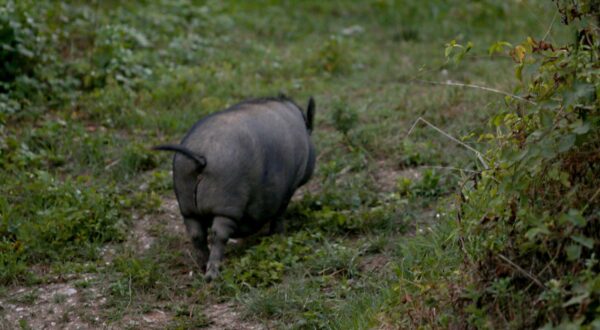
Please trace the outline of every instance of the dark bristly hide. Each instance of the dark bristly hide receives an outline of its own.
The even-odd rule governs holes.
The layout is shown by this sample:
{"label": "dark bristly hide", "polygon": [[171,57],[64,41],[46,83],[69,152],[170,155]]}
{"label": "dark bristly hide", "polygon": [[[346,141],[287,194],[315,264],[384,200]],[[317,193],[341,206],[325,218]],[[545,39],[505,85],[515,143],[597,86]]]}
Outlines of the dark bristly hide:
{"label": "dark bristly hide", "polygon": [[[187,230],[197,251],[200,265],[206,268],[206,280],[213,280],[218,276],[226,242],[231,237],[242,237],[255,233],[265,224],[270,221],[271,232],[282,232],[284,227],[281,216],[285,210],[295,190],[310,179],[315,165],[315,150],[310,138],[315,111],[315,102],[311,97],[305,113],[295,102],[283,95],[277,97],[248,100],[206,117],[197,122],[179,144],[155,146],[154,150],[175,151],[173,162],[174,189]],[[213,237],[210,252],[207,243],[207,236],[210,231]]]}

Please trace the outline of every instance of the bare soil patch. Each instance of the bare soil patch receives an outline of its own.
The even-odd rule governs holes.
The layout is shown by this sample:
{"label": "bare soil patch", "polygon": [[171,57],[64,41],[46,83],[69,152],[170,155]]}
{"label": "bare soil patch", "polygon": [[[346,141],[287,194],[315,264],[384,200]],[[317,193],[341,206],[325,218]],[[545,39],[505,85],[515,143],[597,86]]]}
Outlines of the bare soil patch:
{"label": "bare soil patch", "polygon": [[269,329],[266,325],[257,324],[243,320],[240,313],[235,305],[231,303],[219,303],[217,304],[213,304],[207,307],[205,311],[206,316],[211,320],[211,325],[206,329],[213,330],[236,330],[241,329],[256,330]]}
{"label": "bare soil patch", "polygon": [[[62,274],[44,283],[30,286],[16,286],[8,289],[0,295],[0,329],[16,329],[24,326],[34,329],[88,329],[111,328],[163,329],[173,321],[174,313],[167,307],[153,309],[144,313],[137,311],[126,312],[121,320],[114,322],[106,319],[107,300],[106,291],[108,284],[99,274],[75,274]],[[179,211],[177,201],[171,197],[165,197],[159,211],[154,214],[138,215],[134,214],[130,237],[124,244],[140,254],[149,249],[157,242],[158,235],[166,233],[179,236],[187,244],[183,244],[191,249]],[[266,327],[243,320],[237,306],[232,303],[209,303],[203,308],[210,324],[209,329],[265,329]],[[107,245],[102,251],[104,265],[110,264],[116,252],[116,246]],[[192,276],[201,276],[194,271]],[[173,295],[181,294],[174,291]]]}
{"label": "bare soil patch", "polygon": [[92,329],[108,326],[101,320],[100,313],[101,306],[106,302],[106,298],[102,298],[101,289],[97,287],[78,288],[76,284],[88,281],[94,281],[96,274],[85,274],[74,276],[65,283],[55,283],[26,287],[16,287],[10,290],[4,297],[0,298],[1,314],[0,324],[2,329],[12,329],[27,326],[33,329]]}

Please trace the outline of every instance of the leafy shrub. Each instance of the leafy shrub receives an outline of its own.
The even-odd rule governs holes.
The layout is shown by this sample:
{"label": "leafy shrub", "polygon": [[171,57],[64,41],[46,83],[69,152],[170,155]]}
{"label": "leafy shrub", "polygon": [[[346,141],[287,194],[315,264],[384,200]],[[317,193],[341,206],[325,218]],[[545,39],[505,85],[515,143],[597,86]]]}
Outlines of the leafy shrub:
{"label": "leafy shrub", "polygon": [[8,89],[7,84],[16,80],[19,76],[32,74],[35,66],[40,60],[41,56],[39,46],[34,42],[38,33],[38,28],[35,22],[23,12],[17,12],[14,2],[9,2],[0,9],[0,41],[1,45],[0,56],[0,60],[3,64],[0,68],[0,79],[4,92]]}
{"label": "leafy shrub", "polygon": [[93,51],[92,63],[97,70],[91,72],[91,75],[87,76],[84,85],[87,87],[103,87],[108,80],[114,79],[117,83],[122,84],[128,87],[133,87],[137,78],[146,78],[153,72],[140,62],[142,61],[136,57],[133,51],[138,48],[146,48],[150,46],[150,42],[145,34],[129,26],[119,25],[109,25],[100,29],[97,33],[95,41],[95,47]]}
{"label": "leafy shrub", "polygon": [[[483,172],[473,189],[466,189],[461,207],[463,240],[468,257],[477,267],[481,289],[475,295],[472,308],[490,316],[492,322],[502,319],[503,315],[517,315],[520,319],[512,321],[525,326],[557,325],[564,322],[579,326],[597,324],[600,311],[600,285],[598,255],[600,243],[600,200],[598,196],[600,192],[600,153],[600,75],[597,70],[600,59],[600,32],[593,24],[578,32],[578,36],[573,44],[562,47],[529,38],[523,43],[512,48],[511,54],[517,63],[517,74],[531,101],[529,105],[518,104],[494,117],[491,122],[498,129],[487,155],[492,169]],[[559,9],[572,15],[576,9],[578,19],[589,15],[596,18],[599,9],[580,1],[578,6],[566,8],[572,3],[559,1]],[[564,22],[571,22],[574,18],[565,15]]]}
{"label": "leafy shrub", "polygon": [[40,32],[40,24],[27,13],[31,3],[7,1],[0,9],[0,64],[0,92],[8,96],[0,100],[2,112],[11,114],[21,109],[20,103],[33,96],[38,94],[44,87],[38,76],[38,65],[46,62],[50,59],[45,50],[47,40]]}

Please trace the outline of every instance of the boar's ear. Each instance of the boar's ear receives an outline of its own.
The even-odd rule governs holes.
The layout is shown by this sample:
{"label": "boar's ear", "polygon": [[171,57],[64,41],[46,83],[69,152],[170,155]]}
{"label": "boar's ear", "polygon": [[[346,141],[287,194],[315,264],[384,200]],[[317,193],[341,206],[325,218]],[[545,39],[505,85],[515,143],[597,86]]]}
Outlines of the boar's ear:
{"label": "boar's ear", "polygon": [[314,116],[316,108],[315,103],[313,97],[310,97],[308,102],[307,111],[307,117],[306,126],[309,132],[312,132],[313,128],[313,124]]}

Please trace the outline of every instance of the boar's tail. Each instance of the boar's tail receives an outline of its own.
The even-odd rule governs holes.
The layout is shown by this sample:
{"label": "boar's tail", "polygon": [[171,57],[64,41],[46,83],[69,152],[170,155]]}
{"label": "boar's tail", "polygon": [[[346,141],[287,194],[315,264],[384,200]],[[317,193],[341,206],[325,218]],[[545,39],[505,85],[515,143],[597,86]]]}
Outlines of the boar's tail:
{"label": "boar's tail", "polygon": [[310,134],[311,132],[312,134],[314,117],[316,109],[314,98],[311,96],[308,103],[307,110],[306,127]]}
{"label": "boar's tail", "polygon": [[186,148],[180,145],[174,145],[168,144],[170,145],[162,145],[156,146],[152,148],[153,150],[172,151],[180,153],[190,159],[194,161],[197,165],[199,170],[203,169],[206,165],[206,159],[204,156],[198,155]]}

